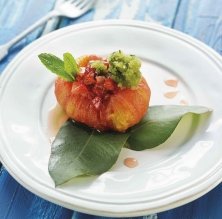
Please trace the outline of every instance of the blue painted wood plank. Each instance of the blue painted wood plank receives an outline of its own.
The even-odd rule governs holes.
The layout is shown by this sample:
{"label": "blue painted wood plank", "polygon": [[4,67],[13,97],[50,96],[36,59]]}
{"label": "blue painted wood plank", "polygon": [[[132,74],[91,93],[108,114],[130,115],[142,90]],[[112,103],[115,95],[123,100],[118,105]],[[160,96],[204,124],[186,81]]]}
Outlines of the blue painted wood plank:
{"label": "blue painted wood plank", "polygon": [[170,27],[172,27],[178,8],[179,4],[180,4],[180,0],[159,0],[155,1],[150,1],[150,3],[147,9],[147,12],[148,14],[151,18],[165,26]]}
{"label": "blue painted wood plank", "polygon": [[[74,212],[72,218],[73,219],[116,219],[113,217],[106,217],[98,216],[90,215],[78,212]],[[158,219],[158,218],[157,214],[151,214],[153,215],[149,215],[140,217],[129,217],[127,218],[121,217],[118,219]]]}
{"label": "blue painted wood plank", "polygon": [[[40,18],[53,8],[54,2],[56,0],[47,0],[49,1],[40,0],[36,1],[32,0],[22,0],[18,1],[10,0],[0,0],[0,31],[1,35],[0,40],[0,44],[5,43],[9,40],[16,36],[19,33],[32,24],[37,20]],[[37,38],[38,36],[41,32],[41,28],[37,31],[36,31],[32,34],[29,35],[31,36],[26,37],[24,41],[31,41]]]}
{"label": "blue painted wood plank", "polygon": [[182,0],[180,6],[177,16],[176,16],[174,28],[181,31],[186,33],[202,41],[214,49],[219,53],[222,54],[222,0],[215,0],[211,1],[207,0]]}
{"label": "blue painted wood plank", "polygon": [[35,195],[27,190],[19,184],[10,176],[6,170],[3,170],[0,179],[0,219],[15,219],[22,218],[20,219],[39,218],[49,219],[53,218],[55,219],[66,218],[72,218],[73,211],[67,209],[57,205],[51,203]]}
{"label": "blue painted wood plank", "polygon": [[130,19],[148,21],[150,20],[150,18],[166,26],[171,26],[174,19],[178,4],[179,0],[169,0],[171,1],[159,0],[152,1],[148,0],[116,0],[112,1],[108,0],[97,0],[96,4],[94,9],[79,18],[75,19],[68,19],[64,18],[61,20],[60,27],[63,27],[72,24],[74,24],[94,20],[117,19]]}
{"label": "blue painted wood plank", "polygon": [[162,213],[158,213],[158,219],[168,219],[172,218],[185,219],[221,219],[222,211],[221,207],[222,205],[222,184],[218,186],[206,195],[190,203],[174,209],[172,210],[166,211]]}
{"label": "blue painted wood plank", "polygon": [[[54,4],[55,0],[46,0],[48,1],[40,0],[37,1],[33,0],[22,0],[18,1],[10,0],[0,0],[0,45],[7,42],[33,23],[44,15],[50,10],[52,9]],[[42,28],[41,27],[22,40],[10,51],[10,55],[7,56],[4,60],[0,62],[0,74],[6,66],[18,52],[28,44],[37,38],[41,35]]]}

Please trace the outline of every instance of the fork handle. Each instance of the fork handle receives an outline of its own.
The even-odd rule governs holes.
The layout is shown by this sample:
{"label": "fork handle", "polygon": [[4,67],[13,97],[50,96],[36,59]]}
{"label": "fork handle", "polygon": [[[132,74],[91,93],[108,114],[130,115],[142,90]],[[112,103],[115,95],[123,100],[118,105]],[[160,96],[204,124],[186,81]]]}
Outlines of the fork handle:
{"label": "fork handle", "polygon": [[0,46],[0,61],[7,55],[10,48],[16,43],[22,39],[27,35],[40,26],[53,17],[57,16],[61,16],[60,15],[56,10],[53,10],[37,21],[32,25],[26,29],[14,38],[5,44],[1,45]]}

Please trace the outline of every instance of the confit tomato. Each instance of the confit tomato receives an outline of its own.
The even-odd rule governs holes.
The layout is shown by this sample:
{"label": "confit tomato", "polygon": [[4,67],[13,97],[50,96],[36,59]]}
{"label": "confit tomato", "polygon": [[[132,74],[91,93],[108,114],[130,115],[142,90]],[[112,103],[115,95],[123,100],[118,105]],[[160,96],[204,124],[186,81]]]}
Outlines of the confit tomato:
{"label": "confit tomato", "polygon": [[102,58],[95,56],[84,56],[79,59],[79,66],[84,68],[84,72],[78,75],[74,82],[69,82],[57,77],[55,84],[55,94],[58,102],[66,112],[68,116],[76,121],[83,123],[91,127],[101,131],[112,130],[123,132],[140,121],[148,109],[150,97],[150,89],[145,79],[143,77],[136,88],[120,88],[111,78],[99,75],[96,74],[95,69],[89,67],[88,63],[92,60],[102,60]]}

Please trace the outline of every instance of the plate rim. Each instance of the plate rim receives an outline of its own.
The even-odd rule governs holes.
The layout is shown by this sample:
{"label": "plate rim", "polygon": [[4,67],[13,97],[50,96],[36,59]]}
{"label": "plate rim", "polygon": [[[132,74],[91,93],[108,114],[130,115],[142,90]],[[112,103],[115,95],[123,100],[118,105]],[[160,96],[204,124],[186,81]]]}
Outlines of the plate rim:
{"label": "plate rim", "polygon": [[[147,209],[146,206],[147,202],[143,203],[141,208],[140,206],[133,210],[127,209],[127,206],[116,209],[113,207],[109,207],[107,203],[105,204],[99,203],[100,207],[95,208],[95,203],[89,203],[88,204],[89,200],[82,200],[83,204],[77,204],[81,201],[75,197],[77,203],[69,203],[62,198],[58,199],[58,194],[53,195],[53,191],[48,192],[43,192],[45,185],[31,186],[28,184],[32,184],[30,179],[28,179],[29,183],[27,183],[27,179],[23,180],[26,176],[23,178],[18,176],[15,172],[16,167],[12,168],[8,163],[12,162],[11,160],[7,160],[2,157],[1,146],[0,147],[0,159],[3,164],[12,176],[21,184],[29,190],[34,193],[48,200],[63,206],[71,209],[75,209],[86,213],[105,216],[141,216],[141,215],[153,213],[169,209],[184,204],[193,200],[197,198],[206,193],[212,189],[222,181],[221,177],[222,173],[221,162],[219,168],[218,165],[214,172],[208,180],[206,180],[211,182],[206,183],[206,181],[202,184],[207,184],[201,189],[195,189],[199,191],[190,196],[181,198],[178,200],[175,198],[164,205],[160,204],[160,206],[155,207]],[[104,26],[124,26],[137,27],[145,29],[154,29],[158,31],[163,33],[168,34],[185,42],[195,47],[199,50],[204,53],[216,64],[222,69],[222,59],[220,55],[215,51],[209,47],[205,44],[194,38],[178,31],[163,26],[159,24],[146,22],[142,21],[128,20],[107,20],[103,21],[92,21],[79,24],[75,24],[67,27],[62,28],[46,35],[36,40],[20,52],[6,68],[2,73],[0,79],[0,85],[4,84],[0,88],[0,92],[11,75],[6,73],[17,64],[22,57],[28,51],[32,48],[50,39],[58,37],[62,34],[66,34],[70,31],[76,31],[90,27],[94,28]],[[60,196],[65,196],[67,201],[67,196],[60,193]],[[88,207],[82,207],[86,204],[87,201]],[[135,204],[130,204],[132,208]],[[1,144],[4,142],[0,139]],[[177,196],[177,194],[173,194],[173,196]],[[107,209],[103,211],[100,209]],[[0,131],[2,128],[0,125]],[[38,187],[43,187],[42,189]],[[127,202],[126,205],[129,205]],[[0,97],[1,100],[1,94]],[[73,196],[72,199],[73,202]]]}

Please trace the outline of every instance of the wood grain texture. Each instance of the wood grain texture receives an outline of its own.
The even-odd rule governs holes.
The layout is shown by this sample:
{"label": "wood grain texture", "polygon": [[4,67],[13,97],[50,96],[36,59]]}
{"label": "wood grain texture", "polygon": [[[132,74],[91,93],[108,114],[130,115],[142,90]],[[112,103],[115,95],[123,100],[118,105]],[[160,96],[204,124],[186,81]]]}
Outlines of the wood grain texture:
{"label": "wood grain texture", "polygon": [[166,26],[171,27],[176,13],[179,0],[172,0],[168,1],[162,0],[112,0],[114,1],[106,0],[97,0],[95,5],[95,9],[90,11],[85,15],[73,20],[68,19],[64,18],[61,20],[60,27],[62,27],[73,24],[94,20],[118,19],[130,19],[148,21],[153,21],[158,22]]}
{"label": "wood grain texture", "polygon": [[222,184],[220,184],[220,185],[202,197],[190,203],[174,209],[160,213],[158,213],[158,219],[187,219],[221,219],[222,211],[221,207],[222,205]]}
{"label": "wood grain texture", "polygon": [[211,0],[213,1],[205,0],[181,0],[178,12],[175,17],[175,22],[173,28],[177,29],[194,37],[205,43],[211,47],[219,53],[222,54],[222,0]]}
{"label": "wood grain texture", "polygon": [[[21,0],[17,1],[13,0],[0,0],[0,45],[7,42],[33,23],[44,15],[53,8],[54,2],[56,0],[46,0],[48,1],[40,0],[36,1],[32,0]],[[10,50],[10,54],[4,59],[0,63],[0,74],[6,66],[18,52],[31,42],[40,36],[42,31],[42,26],[22,40]]]}
{"label": "wood grain texture", "polygon": [[[115,219],[117,218],[111,217],[107,217],[97,216],[85,214],[78,212],[74,212],[72,218],[73,219]],[[140,217],[129,217],[127,218],[121,217],[117,219],[159,219],[157,218],[159,217],[155,214],[151,214],[153,215],[149,215]]]}
{"label": "wood grain texture", "polygon": [[67,218],[71,218],[73,211],[69,210],[57,205],[51,203],[35,195],[27,190],[18,183],[10,176],[6,170],[3,170],[0,179],[0,219],[18,219],[41,218],[48,219],[55,218],[53,219]]}

